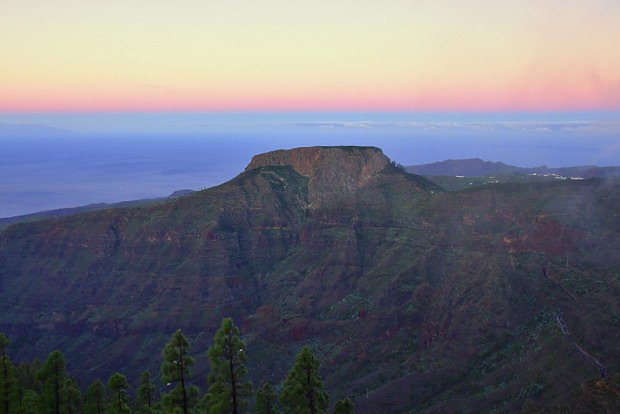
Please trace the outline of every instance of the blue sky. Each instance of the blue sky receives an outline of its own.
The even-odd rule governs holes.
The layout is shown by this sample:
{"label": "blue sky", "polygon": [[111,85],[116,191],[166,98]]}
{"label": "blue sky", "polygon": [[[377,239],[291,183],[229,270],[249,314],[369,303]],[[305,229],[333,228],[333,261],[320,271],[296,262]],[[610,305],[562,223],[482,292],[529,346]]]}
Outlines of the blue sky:
{"label": "blue sky", "polygon": [[382,126],[433,123],[514,123],[519,123],[544,122],[560,124],[583,121],[596,122],[620,121],[620,111],[585,111],[580,112],[142,112],[102,112],[98,113],[44,112],[40,113],[0,112],[0,124],[31,124],[48,126],[80,133],[96,134],[105,133],[204,133],[219,129],[233,130],[271,126],[280,127],[308,126],[313,123],[317,125],[332,123],[352,127],[356,124]]}
{"label": "blue sky", "polygon": [[506,113],[342,112],[165,112],[157,113],[0,113],[0,139],[35,136],[53,138],[73,136],[77,138],[125,136],[134,139],[152,139],[156,136],[176,136],[181,147],[183,140],[190,136],[200,137],[205,146],[225,136],[229,140],[241,140],[249,147],[257,151],[313,145],[374,145],[382,148],[395,160],[404,164],[426,163],[452,158],[478,157],[525,166],[543,165],[556,166],[595,164],[600,165],[620,165],[620,112],[512,112]]}

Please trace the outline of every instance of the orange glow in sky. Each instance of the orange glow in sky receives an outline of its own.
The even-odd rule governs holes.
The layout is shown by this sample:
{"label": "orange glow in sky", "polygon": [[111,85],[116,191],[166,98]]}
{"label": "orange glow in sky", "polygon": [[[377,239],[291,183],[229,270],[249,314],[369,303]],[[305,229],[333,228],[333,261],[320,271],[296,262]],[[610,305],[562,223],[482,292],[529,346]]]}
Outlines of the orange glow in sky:
{"label": "orange glow in sky", "polygon": [[0,3],[0,111],[299,110],[509,110],[575,110],[620,109],[620,2],[615,0],[523,0],[519,2],[480,0],[387,0],[380,2],[366,0],[260,1],[240,0],[186,1],[140,0],[132,1],[22,0]]}

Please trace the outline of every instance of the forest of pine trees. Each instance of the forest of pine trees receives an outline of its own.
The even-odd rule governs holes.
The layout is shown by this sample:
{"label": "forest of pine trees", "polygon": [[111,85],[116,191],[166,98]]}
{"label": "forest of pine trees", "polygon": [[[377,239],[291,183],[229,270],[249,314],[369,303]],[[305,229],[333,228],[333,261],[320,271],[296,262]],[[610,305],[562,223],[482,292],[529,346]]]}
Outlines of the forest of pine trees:
{"label": "forest of pine trees", "polygon": [[[230,318],[225,318],[222,322],[208,351],[210,370],[207,380],[208,386],[204,395],[192,379],[192,367],[194,360],[191,355],[190,343],[180,330],[174,333],[162,352],[160,383],[166,385],[167,392],[158,392],[151,373],[147,371],[141,373],[134,397],[130,395],[128,380],[122,373],[113,373],[106,383],[96,379],[85,391],[81,390],[76,381],[68,374],[65,360],[61,352],[57,350],[51,352],[44,363],[38,362],[13,364],[7,353],[10,340],[0,332],[0,414],[123,414],[127,413],[146,414],[237,414],[250,412],[258,414],[327,414],[329,401],[319,374],[319,361],[308,347],[303,347],[297,356],[278,394],[271,384],[265,383],[254,393],[252,384],[247,379],[245,343],[241,340],[238,329]],[[349,398],[335,403],[333,413],[344,414],[354,413],[354,407]]]}

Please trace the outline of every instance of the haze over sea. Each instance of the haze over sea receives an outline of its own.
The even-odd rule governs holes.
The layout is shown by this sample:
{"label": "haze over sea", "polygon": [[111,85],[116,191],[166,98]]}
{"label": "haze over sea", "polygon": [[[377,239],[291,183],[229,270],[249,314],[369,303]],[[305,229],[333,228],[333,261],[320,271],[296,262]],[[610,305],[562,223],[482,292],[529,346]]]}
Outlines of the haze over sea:
{"label": "haze over sea", "polygon": [[553,113],[357,113],[343,112],[321,113],[314,112],[276,113],[48,113],[42,114],[0,113],[0,217],[7,217],[45,210],[103,202],[113,202],[166,196],[176,190],[206,188],[224,182],[241,172],[254,154],[281,148],[316,145],[371,145],[380,147],[394,161],[407,165],[474,157],[522,166],[620,165],[620,114],[613,112]]}

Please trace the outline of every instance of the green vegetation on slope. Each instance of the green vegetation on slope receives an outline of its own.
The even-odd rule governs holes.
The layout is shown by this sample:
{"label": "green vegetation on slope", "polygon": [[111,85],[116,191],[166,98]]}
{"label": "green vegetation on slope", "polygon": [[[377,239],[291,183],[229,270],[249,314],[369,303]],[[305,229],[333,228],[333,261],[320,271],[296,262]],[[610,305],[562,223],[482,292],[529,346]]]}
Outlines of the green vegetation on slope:
{"label": "green vegetation on slope", "polygon": [[[619,297],[620,293],[620,184],[614,180],[601,180],[498,183],[456,192],[435,191],[426,180],[389,167],[348,185],[349,192],[311,204],[307,192],[320,190],[316,179],[299,174],[290,166],[265,166],[245,172],[226,184],[157,206],[101,211],[55,220],[12,226],[0,234],[0,328],[15,340],[10,351],[18,362],[42,357],[57,347],[72,358],[68,366],[82,384],[120,371],[131,373],[134,382],[143,370],[159,371],[159,351],[180,326],[195,350],[194,373],[202,378],[210,365],[206,352],[222,319],[230,315],[238,322],[247,348],[247,379],[256,384],[279,384],[286,374],[285,369],[303,344],[309,344],[323,363],[324,386],[334,401],[350,396],[359,412],[518,412],[526,406],[559,407],[568,403],[574,392],[598,374],[598,369],[565,338],[555,318],[560,309],[575,342],[606,365],[610,377],[620,369]],[[329,171],[320,185],[335,185],[348,179],[342,171]]]}
{"label": "green vegetation on slope", "polygon": [[[209,388],[203,398],[197,384],[188,385],[191,380],[190,369],[193,359],[189,352],[190,344],[181,331],[177,330],[164,348],[162,356],[160,391],[151,381],[149,372],[145,371],[140,378],[135,400],[130,397],[128,380],[124,374],[116,372],[111,375],[106,389],[101,381],[96,379],[82,395],[75,380],[67,375],[64,356],[57,350],[50,353],[44,365],[37,372],[35,380],[32,376],[18,376],[5,350],[10,341],[0,332],[0,414],[84,413],[89,414],[116,414],[127,413],[170,414],[174,413],[193,414],[203,413],[236,414],[248,412],[248,404],[252,391],[251,383],[242,381],[245,374],[245,346],[239,337],[238,331],[230,318],[225,318],[215,336],[213,344],[208,353],[211,360],[211,373],[208,380]],[[303,347],[283,385],[282,398],[285,413],[296,414],[302,413],[317,414],[326,412],[328,398],[324,391],[319,373],[319,362],[308,347]],[[280,412],[278,398],[267,384],[257,392],[255,412],[269,414]],[[334,412],[354,413],[354,405],[348,400],[336,405]],[[36,371],[36,363],[21,363],[20,371]],[[344,406],[348,411],[342,411]]]}

